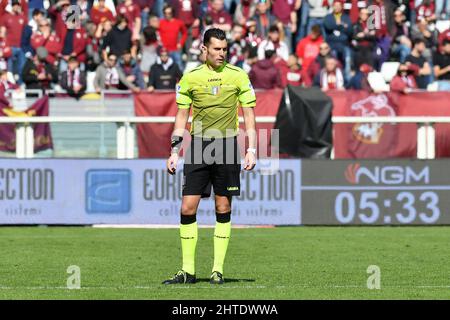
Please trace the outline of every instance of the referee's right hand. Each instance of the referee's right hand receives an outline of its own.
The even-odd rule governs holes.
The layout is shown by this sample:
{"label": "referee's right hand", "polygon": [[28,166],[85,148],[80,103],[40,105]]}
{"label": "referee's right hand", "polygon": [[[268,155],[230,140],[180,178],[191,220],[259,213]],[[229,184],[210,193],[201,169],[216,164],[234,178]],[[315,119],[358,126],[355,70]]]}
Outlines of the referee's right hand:
{"label": "referee's right hand", "polygon": [[174,175],[176,172],[177,165],[179,157],[178,154],[174,153],[173,152],[169,158],[168,157],[167,164],[167,169],[169,174]]}

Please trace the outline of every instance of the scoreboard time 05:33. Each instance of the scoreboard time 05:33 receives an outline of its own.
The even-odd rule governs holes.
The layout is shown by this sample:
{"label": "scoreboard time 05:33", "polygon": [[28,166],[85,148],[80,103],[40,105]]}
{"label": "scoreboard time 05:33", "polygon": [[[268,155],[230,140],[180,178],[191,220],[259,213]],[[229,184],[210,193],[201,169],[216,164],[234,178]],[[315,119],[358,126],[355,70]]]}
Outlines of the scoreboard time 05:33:
{"label": "scoreboard time 05:33", "polygon": [[386,162],[380,161],[362,161],[358,162],[344,161],[319,161],[302,161],[301,208],[302,212],[302,224],[370,225],[372,224],[383,225],[387,224],[400,225],[417,224],[415,225],[444,224],[450,223],[450,218],[447,212],[450,207],[450,172],[447,173],[448,163],[436,160],[432,161],[409,161],[399,160]]}

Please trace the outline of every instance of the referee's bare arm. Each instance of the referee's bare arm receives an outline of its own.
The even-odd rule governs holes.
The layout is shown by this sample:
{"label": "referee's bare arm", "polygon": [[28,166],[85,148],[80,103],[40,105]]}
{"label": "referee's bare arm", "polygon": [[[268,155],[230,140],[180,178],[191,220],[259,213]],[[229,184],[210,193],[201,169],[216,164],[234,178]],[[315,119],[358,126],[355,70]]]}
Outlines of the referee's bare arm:
{"label": "referee's bare arm", "polygon": [[[174,131],[173,129],[172,137],[178,136],[179,137],[183,137],[187,122],[188,122],[190,108],[184,109],[179,108],[177,112],[175,120]],[[176,169],[179,157],[178,156],[178,150],[171,150],[171,154],[168,160],[167,161],[167,167],[168,171],[170,174],[174,174]]]}
{"label": "referee's bare arm", "polygon": [[244,170],[250,171],[255,167],[256,163],[256,152],[248,151],[250,149],[256,150],[256,124],[254,112],[253,108],[242,108],[246,130],[246,135],[248,136],[249,146],[246,153],[245,157]]}

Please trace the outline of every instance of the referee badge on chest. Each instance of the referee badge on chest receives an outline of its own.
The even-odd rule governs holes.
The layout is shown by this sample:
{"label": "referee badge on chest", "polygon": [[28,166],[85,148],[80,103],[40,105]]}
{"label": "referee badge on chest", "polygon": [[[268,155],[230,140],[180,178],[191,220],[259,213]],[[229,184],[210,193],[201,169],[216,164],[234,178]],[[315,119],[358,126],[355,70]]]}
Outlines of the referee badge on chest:
{"label": "referee badge on chest", "polygon": [[219,88],[221,87],[217,86],[212,86],[211,91],[212,95],[218,95],[219,91]]}

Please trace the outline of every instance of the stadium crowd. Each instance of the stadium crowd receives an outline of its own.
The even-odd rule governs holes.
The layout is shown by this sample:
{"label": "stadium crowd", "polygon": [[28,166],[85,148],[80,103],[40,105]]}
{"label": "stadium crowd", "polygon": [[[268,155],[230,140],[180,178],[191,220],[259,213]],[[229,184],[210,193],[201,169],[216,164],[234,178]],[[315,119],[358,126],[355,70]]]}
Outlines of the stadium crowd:
{"label": "stadium crowd", "polygon": [[202,63],[201,36],[206,29],[215,26],[227,31],[229,39],[229,61],[247,71],[255,88],[268,89],[287,85],[318,86],[324,90],[352,88],[372,90],[368,75],[373,71],[381,71],[384,62],[397,62],[394,76],[390,82],[390,89],[406,93],[413,89],[425,89],[434,82],[439,90],[450,90],[450,0],[371,0],[367,1],[347,0],[126,0],[120,1],[104,0],[1,0],[0,11],[0,91],[17,88],[36,89],[61,88],[78,99],[90,86],[97,92],[106,89],[126,89],[136,92],[144,90],[173,89],[183,73]]}

